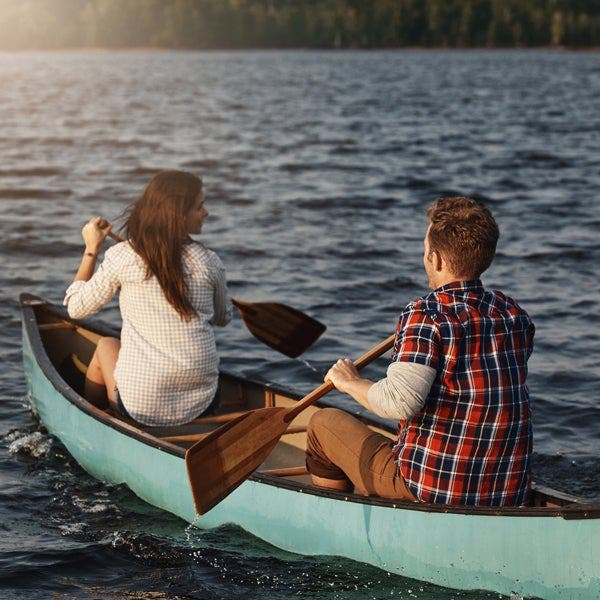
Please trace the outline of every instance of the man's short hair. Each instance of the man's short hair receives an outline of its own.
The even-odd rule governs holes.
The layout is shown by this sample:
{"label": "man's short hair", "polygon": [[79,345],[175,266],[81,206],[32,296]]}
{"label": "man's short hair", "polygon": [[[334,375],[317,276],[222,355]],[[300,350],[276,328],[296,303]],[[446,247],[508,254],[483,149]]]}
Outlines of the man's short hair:
{"label": "man's short hair", "polygon": [[465,197],[439,198],[427,211],[427,216],[431,224],[429,230],[428,237],[430,252],[435,250],[441,254],[455,275],[476,280],[490,265],[494,256],[499,235],[499,230],[497,224],[488,208],[474,199]]}

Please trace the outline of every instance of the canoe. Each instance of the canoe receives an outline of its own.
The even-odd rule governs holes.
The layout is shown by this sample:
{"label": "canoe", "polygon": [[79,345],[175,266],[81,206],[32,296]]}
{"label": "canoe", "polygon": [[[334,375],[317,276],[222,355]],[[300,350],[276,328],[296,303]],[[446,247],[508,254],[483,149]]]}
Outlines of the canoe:
{"label": "canoe", "polygon": [[[600,506],[545,487],[534,487],[528,506],[503,508],[461,507],[399,501],[315,489],[304,469],[305,429],[311,413],[322,408],[317,404],[298,415],[265,463],[229,496],[201,517],[196,516],[184,460],[186,449],[199,438],[243,411],[266,406],[292,406],[300,396],[276,386],[221,372],[220,379],[223,400],[217,414],[177,427],[146,427],[90,405],[81,395],[83,373],[99,336],[119,333],[89,321],[70,320],[64,308],[27,293],[20,296],[23,330],[23,361],[31,405],[50,434],[58,438],[79,464],[94,477],[113,484],[126,484],[139,498],[203,529],[232,523],[282,549],[306,555],[341,556],[367,563],[393,573],[454,589],[477,589],[549,599],[587,599],[600,597]],[[393,438],[393,432],[381,421],[363,415],[367,424]]]}

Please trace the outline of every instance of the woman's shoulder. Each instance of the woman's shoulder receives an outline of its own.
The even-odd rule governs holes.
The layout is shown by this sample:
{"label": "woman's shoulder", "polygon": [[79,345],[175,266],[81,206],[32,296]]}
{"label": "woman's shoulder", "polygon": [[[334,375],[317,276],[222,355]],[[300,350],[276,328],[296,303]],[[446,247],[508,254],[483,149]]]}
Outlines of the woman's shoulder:
{"label": "woman's shoulder", "polygon": [[205,246],[200,242],[194,241],[186,247],[186,258],[193,264],[199,266],[201,265],[206,268],[221,269],[225,268],[223,263],[217,253]]}
{"label": "woman's shoulder", "polygon": [[104,263],[108,264],[118,269],[130,269],[132,268],[145,270],[144,262],[142,258],[138,255],[127,241],[122,241],[112,246],[105,251],[104,256]]}

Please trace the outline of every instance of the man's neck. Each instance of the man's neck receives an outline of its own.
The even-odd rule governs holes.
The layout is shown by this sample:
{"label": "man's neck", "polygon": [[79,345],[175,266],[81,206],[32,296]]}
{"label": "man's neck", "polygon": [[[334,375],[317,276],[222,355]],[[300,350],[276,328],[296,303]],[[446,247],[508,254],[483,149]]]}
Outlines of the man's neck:
{"label": "man's neck", "polygon": [[431,290],[438,289],[451,283],[459,281],[465,281],[473,279],[473,277],[461,275],[457,275],[449,271],[444,270],[436,274],[435,280],[431,282]]}
{"label": "man's neck", "polygon": [[448,272],[444,271],[439,271],[435,273],[435,277],[430,281],[430,285],[431,289],[437,289],[454,281],[457,281],[457,278],[452,274]]}

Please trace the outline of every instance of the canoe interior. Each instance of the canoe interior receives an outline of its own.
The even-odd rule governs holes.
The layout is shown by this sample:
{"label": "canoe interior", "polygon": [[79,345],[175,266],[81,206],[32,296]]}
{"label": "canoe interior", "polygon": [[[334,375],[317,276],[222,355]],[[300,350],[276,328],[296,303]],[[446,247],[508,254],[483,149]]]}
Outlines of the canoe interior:
{"label": "canoe interior", "polygon": [[[131,425],[154,437],[160,442],[180,447],[182,455],[188,447],[205,435],[245,411],[258,408],[277,406],[291,406],[297,401],[297,397],[261,384],[249,382],[226,373],[220,373],[221,403],[215,413],[180,426],[162,427],[145,426],[116,414],[109,410],[103,410],[111,421]],[[48,358],[60,376],[77,394],[81,403],[89,404],[83,399],[84,371],[91,358],[101,333],[92,326],[87,326],[82,322],[75,322],[63,315],[57,313],[54,307],[41,304],[35,308],[41,342]],[[277,446],[260,469],[274,476],[285,476],[289,480],[309,484],[310,480],[304,465],[304,455],[306,427],[312,413],[319,408],[310,407],[293,421]],[[117,332],[108,332],[113,336]]]}
{"label": "canoe interior", "polygon": [[[35,325],[43,350],[62,381],[66,382],[73,392],[66,396],[83,410],[116,428],[126,428],[128,434],[183,457],[187,448],[204,435],[220,426],[243,411],[265,407],[293,405],[300,397],[290,392],[259,382],[253,382],[225,372],[220,375],[221,403],[215,414],[199,418],[189,423],[174,427],[148,427],[114,413],[94,407],[83,398],[84,371],[91,358],[98,339],[103,335],[118,336],[118,332],[88,321],[75,321],[69,318],[63,308],[48,303],[34,296],[23,294],[21,300],[22,310],[32,309],[35,316]],[[273,485],[296,488],[318,494],[335,495],[335,492],[324,492],[312,487],[304,464],[304,450],[306,446],[306,426],[312,414],[320,409],[318,404],[306,409],[294,419],[276,447],[253,477]],[[599,518],[600,506],[588,503],[574,496],[541,486],[534,486],[528,505],[538,514],[539,509],[547,509],[566,518]],[[473,508],[410,504],[416,510],[469,511]],[[395,433],[364,415],[363,420],[373,429],[393,439]],[[506,510],[477,507],[474,512],[497,514]],[[369,498],[369,502],[379,504],[394,504],[390,500]],[[355,501],[366,502],[364,497],[356,496]],[[347,500],[352,500],[353,494],[345,494]],[[523,509],[507,509],[510,512]]]}

